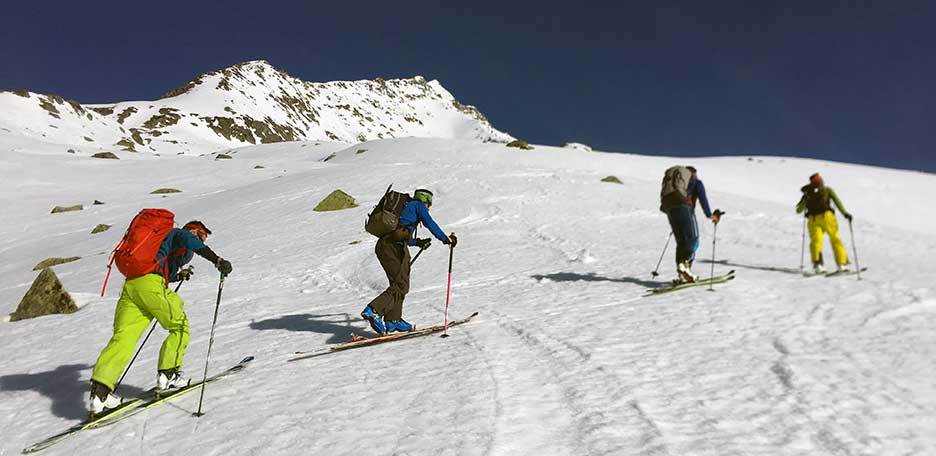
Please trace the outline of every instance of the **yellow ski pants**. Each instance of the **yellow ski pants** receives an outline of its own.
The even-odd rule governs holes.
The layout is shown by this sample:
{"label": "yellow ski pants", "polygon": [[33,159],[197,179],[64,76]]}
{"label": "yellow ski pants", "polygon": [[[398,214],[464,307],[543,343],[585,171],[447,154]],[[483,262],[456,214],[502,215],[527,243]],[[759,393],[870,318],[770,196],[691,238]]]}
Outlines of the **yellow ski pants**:
{"label": "yellow ski pants", "polygon": [[828,234],[834,254],[836,264],[841,265],[849,264],[846,249],[839,236],[836,215],[831,211],[827,211],[822,214],[809,216],[807,225],[810,238],[810,251],[813,264],[817,264],[821,261],[823,248],[823,233]]}
{"label": "yellow ski pants", "polygon": [[181,367],[184,354],[189,341],[189,322],[183,308],[184,303],[176,293],[166,287],[163,276],[154,274],[148,274],[125,282],[115,310],[112,337],[99,356],[92,374],[92,379],[107,386],[113,390],[135,350],[137,342],[154,317],[168,333],[160,351],[158,363],[159,370]]}

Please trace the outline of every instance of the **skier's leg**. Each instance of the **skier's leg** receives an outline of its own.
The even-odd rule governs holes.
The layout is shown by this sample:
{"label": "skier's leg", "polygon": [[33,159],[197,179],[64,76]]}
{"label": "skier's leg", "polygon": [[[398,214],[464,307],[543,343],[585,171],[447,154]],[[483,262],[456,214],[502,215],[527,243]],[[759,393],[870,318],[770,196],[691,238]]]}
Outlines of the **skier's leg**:
{"label": "skier's leg", "polygon": [[808,219],[807,229],[810,237],[810,249],[811,259],[814,266],[822,262],[823,225],[822,220],[823,215],[810,215]]}
{"label": "skier's leg", "polygon": [[133,353],[137,342],[153,317],[132,299],[136,279],[126,281],[115,309],[112,337],[100,354],[93,370],[91,379],[108,387],[112,392],[117,381],[122,374]]}
{"label": "skier's leg", "polygon": [[676,265],[690,259],[692,254],[692,249],[694,242],[692,231],[690,215],[688,207],[680,206],[669,209],[668,216],[677,246],[676,251]]}
{"label": "skier's leg", "polygon": [[376,254],[389,282],[388,287],[369,304],[378,314],[389,320],[398,320],[402,311],[402,303],[409,288],[409,253],[405,247],[396,243],[379,240],[375,249]]}
{"label": "skier's leg", "polygon": [[849,263],[846,247],[840,237],[836,217],[834,213],[830,211],[825,213],[826,220],[825,224],[832,247],[837,265],[841,266]]}
{"label": "skier's leg", "polygon": [[184,304],[180,297],[170,289],[166,287],[162,277],[150,273],[145,289],[140,289],[139,298],[145,307],[157,320],[162,327],[167,330],[168,334],[161,347],[157,369],[162,370],[177,368],[182,365],[184,356],[189,340],[189,322],[184,309]]}

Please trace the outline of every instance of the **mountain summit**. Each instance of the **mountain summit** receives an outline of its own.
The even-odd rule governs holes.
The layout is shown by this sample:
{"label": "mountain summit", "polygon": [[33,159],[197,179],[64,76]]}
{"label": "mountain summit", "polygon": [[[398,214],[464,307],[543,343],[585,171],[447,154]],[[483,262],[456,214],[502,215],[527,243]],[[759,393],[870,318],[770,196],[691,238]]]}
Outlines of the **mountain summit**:
{"label": "mountain summit", "polygon": [[17,135],[44,142],[74,146],[83,151],[120,148],[127,151],[175,154],[199,154],[242,145],[302,140],[323,140],[350,143],[386,138],[416,136],[504,142],[512,140],[511,136],[495,129],[476,107],[461,104],[437,81],[428,81],[420,76],[407,79],[344,81],[317,83],[303,81],[275,68],[264,60],[241,63],[225,69],[201,75],[158,100],[86,105],[57,96],[18,90],[0,91],[0,135]]}

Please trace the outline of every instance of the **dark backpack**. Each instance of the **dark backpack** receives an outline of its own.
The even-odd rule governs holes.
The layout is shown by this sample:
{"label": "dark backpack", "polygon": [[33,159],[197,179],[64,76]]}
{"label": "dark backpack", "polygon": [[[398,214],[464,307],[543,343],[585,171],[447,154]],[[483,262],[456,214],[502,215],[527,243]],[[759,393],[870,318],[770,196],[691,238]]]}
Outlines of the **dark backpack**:
{"label": "dark backpack", "polygon": [[830,202],[830,198],[828,193],[825,189],[810,185],[808,185],[801,188],[804,194],[805,204],[807,215],[817,215],[822,214],[828,211],[833,211]]}
{"label": "dark backpack", "polygon": [[365,225],[365,230],[369,233],[379,238],[382,238],[395,232],[401,228],[400,223],[400,216],[406,204],[411,198],[408,194],[397,192],[391,190],[392,184],[387,189],[385,193],[373,210],[368,216]]}
{"label": "dark backpack", "polygon": [[682,205],[688,205],[689,197],[689,183],[693,173],[686,167],[682,166],[673,166],[666,170],[662,180],[660,196],[661,200],[661,210],[663,210]]}

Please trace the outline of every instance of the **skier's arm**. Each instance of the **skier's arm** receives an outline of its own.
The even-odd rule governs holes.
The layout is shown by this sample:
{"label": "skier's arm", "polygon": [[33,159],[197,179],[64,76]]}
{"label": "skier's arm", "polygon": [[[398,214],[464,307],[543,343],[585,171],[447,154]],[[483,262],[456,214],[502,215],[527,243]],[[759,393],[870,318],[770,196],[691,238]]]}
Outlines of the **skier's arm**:
{"label": "skier's arm", "polygon": [[798,203],[795,205],[796,213],[802,213],[806,208],[806,195],[805,192]]}
{"label": "skier's arm", "polygon": [[420,203],[417,207],[417,212],[420,222],[439,240],[443,242],[447,242],[448,238],[444,232],[432,218],[427,208]]}
{"label": "skier's arm", "polygon": [[228,275],[232,270],[232,266],[230,262],[220,257],[207,246],[203,244],[203,248],[194,251],[196,253],[212,263],[223,275]]}
{"label": "skier's arm", "polygon": [[846,218],[851,219],[850,213],[845,209],[843,204],[833,189],[827,186],[826,189],[828,193],[830,198],[835,205]]}
{"label": "skier's arm", "polygon": [[710,218],[712,215],[703,182],[700,180],[696,180],[696,187],[698,200],[702,207],[704,213],[706,217]]}

